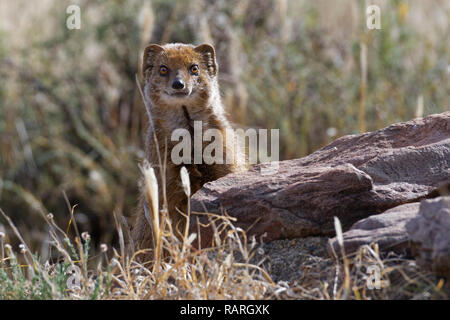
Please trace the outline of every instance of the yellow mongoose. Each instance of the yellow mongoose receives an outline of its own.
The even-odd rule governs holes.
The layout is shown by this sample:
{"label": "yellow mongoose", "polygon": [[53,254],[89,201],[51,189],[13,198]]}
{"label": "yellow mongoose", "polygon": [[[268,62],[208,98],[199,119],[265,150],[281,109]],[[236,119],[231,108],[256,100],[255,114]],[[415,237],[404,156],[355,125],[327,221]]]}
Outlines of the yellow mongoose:
{"label": "yellow mongoose", "polygon": [[[201,120],[201,126],[203,133],[208,129],[218,130],[225,138],[227,129],[232,129],[226,118],[220,95],[217,76],[218,72],[214,48],[206,43],[196,47],[192,45],[175,43],[161,46],[154,43],[145,48],[143,57],[144,97],[149,106],[150,123],[146,138],[146,158],[155,170],[159,186],[160,209],[162,196],[162,183],[159,169],[160,163],[158,155],[158,150],[163,162],[166,154],[166,177],[165,184],[168,206],[168,213],[172,223],[172,227],[178,235],[184,233],[185,219],[176,209],[186,213],[187,199],[181,184],[180,171],[182,165],[186,167],[190,177],[192,195],[207,182],[215,180],[229,173],[244,170],[245,166],[244,156],[234,145],[233,139],[225,139],[221,141],[225,158],[231,156],[232,162],[223,161],[223,164],[214,163],[210,164],[201,163],[194,164],[194,145],[190,151],[190,164],[175,164],[171,156],[172,150],[179,141],[171,141],[171,136],[174,130],[181,128],[187,130],[192,134],[194,127],[194,121],[197,127]],[[152,229],[144,215],[145,196],[141,194],[139,207],[133,227],[132,235],[136,249],[152,248],[153,242]],[[210,142],[201,142],[201,150]]]}

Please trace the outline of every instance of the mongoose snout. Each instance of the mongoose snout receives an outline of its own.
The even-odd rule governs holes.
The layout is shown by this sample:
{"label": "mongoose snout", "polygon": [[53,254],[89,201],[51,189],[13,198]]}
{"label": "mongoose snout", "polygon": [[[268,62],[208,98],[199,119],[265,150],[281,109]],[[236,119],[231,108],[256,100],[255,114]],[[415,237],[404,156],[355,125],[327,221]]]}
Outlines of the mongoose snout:
{"label": "mongoose snout", "polygon": [[184,89],[185,85],[182,79],[181,79],[177,77],[177,79],[176,77],[172,84],[172,88],[177,90]]}

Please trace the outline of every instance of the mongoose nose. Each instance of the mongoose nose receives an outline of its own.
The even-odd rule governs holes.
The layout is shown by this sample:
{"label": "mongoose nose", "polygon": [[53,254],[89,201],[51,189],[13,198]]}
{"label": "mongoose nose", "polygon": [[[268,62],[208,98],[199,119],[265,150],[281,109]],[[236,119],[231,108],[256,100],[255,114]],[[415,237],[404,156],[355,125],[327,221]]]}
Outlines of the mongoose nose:
{"label": "mongoose nose", "polygon": [[178,89],[183,89],[184,87],[184,83],[183,81],[179,79],[175,79],[172,84],[172,88],[175,89],[180,90]]}

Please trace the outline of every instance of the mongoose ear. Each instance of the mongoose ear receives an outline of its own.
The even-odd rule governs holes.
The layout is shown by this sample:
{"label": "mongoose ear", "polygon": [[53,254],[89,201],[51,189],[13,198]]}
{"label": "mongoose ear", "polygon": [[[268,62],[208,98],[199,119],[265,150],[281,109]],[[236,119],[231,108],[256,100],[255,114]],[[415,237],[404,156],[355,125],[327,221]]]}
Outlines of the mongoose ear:
{"label": "mongoose ear", "polygon": [[163,47],[157,44],[150,44],[145,48],[143,56],[142,72],[143,72],[144,79],[147,79],[151,70],[152,70],[154,58],[160,53],[164,51]]}
{"label": "mongoose ear", "polygon": [[212,76],[216,76],[216,75],[218,71],[218,67],[216,62],[215,53],[214,47],[208,44],[203,44],[198,46],[194,49],[194,50],[202,55],[203,59],[204,62],[208,69],[209,74]]}

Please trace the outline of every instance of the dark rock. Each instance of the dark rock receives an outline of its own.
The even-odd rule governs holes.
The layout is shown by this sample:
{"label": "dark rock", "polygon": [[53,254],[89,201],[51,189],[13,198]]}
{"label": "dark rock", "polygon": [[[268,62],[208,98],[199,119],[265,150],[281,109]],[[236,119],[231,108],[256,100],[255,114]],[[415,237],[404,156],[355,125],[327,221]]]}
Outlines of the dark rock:
{"label": "dark rock", "polygon": [[[418,215],[420,202],[414,203],[406,204],[395,207],[377,215],[374,215],[356,222],[349,230],[343,233],[344,245],[344,251],[347,256],[357,251],[360,246],[365,245],[369,245],[376,242],[382,252],[393,251],[397,253],[405,253],[409,254],[409,237],[406,231],[406,224]],[[332,258],[336,255],[341,257],[341,250],[336,237],[328,240],[328,244],[327,249],[329,254]]]}
{"label": "dark rock", "polygon": [[428,200],[423,200],[420,205],[419,212],[416,218],[407,223],[406,229],[411,239],[411,243],[412,253],[415,257],[418,265],[424,268],[435,272],[450,279],[450,196],[446,196]]}
{"label": "dark rock", "polygon": [[[450,111],[406,122],[396,124],[374,132],[342,137],[325,147],[304,158],[279,162],[279,171],[271,175],[261,175],[261,170],[267,168],[267,164],[257,165],[246,173],[232,174],[206,184],[192,198],[192,211],[222,213],[224,209],[230,216],[238,218],[235,225],[258,237],[265,235],[264,241],[279,239],[312,236],[334,236],[333,216],[338,216],[345,231],[356,221],[405,203],[416,201],[426,197],[437,188],[450,180]],[[207,245],[211,238],[211,228],[202,228],[202,244]],[[192,219],[192,232],[197,230],[196,219]],[[209,220],[203,216],[200,220],[204,223]]]}

